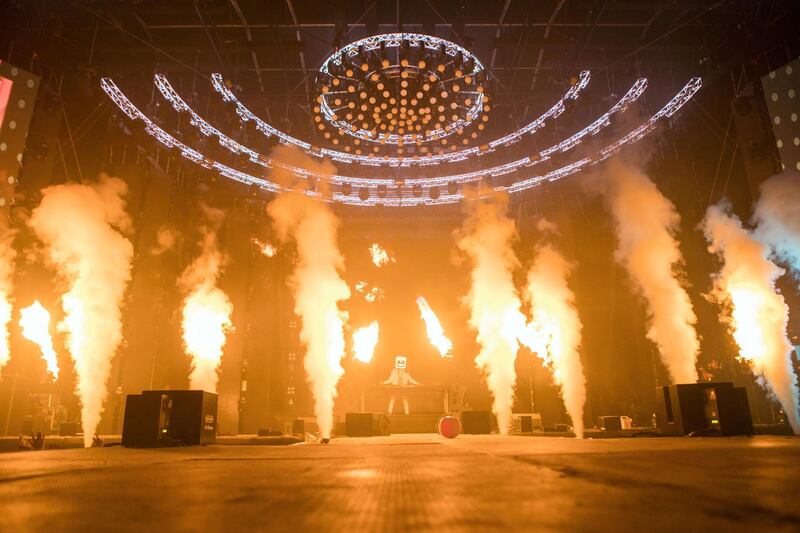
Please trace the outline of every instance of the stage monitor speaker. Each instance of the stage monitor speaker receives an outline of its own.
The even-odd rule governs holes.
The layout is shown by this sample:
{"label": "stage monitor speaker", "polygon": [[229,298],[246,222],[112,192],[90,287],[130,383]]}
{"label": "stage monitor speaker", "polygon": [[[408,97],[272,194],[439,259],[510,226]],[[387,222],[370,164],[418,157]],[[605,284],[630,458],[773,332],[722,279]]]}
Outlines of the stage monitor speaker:
{"label": "stage monitor speaker", "polygon": [[463,431],[464,434],[489,434],[491,431],[492,420],[490,411],[464,411],[461,415],[461,419]]}
{"label": "stage monitor speaker", "polygon": [[729,382],[701,382],[703,383],[680,384],[661,387],[657,396],[659,404],[657,419],[659,428],[667,435],[753,435],[753,426],[745,389],[741,387],[735,387]]}
{"label": "stage monitor speaker", "polygon": [[215,442],[217,427],[217,395],[209,392],[189,390],[169,390],[165,391],[145,391],[140,395],[128,395],[124,417],[122,443],[125,447],[154,447],[200,445]]}
{"label": "stage monitor speaker", "polygon": [[391,434],[390,422],[384,414],[380,413],[346,413],[345,420],[345,432],[347,436],[352,437],[383,436],[387,436]]}
{"label": "stage monitor speaker", "polygon": [[160,395],[141,395],[127,395],[123,422],[122,445],[126,447],[157,447],[159,443],[160,418],[162,411],[162,403],[167,399]]}
{"label": "stage monitor speaker", "polygon": [[610,431],[622,431],[622,418],[619,416],[601,416],[597,418],[597,428],[601,430]]}

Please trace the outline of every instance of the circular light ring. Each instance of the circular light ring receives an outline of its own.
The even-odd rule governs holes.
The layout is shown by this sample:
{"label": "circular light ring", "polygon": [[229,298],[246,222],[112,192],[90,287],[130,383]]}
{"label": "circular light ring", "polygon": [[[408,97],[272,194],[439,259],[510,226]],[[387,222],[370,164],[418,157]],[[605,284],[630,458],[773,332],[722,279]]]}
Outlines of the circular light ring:
{"label": "circular light ring", "polygon": [[457,151],[419,157],[372,157],[350,154],[325,148],[314,151],[309,143],[302,141],[276,129],[250,111],[225,84],[223,76],[218,73],[211,74],[212,85],[225,102],[230,102],[235,105],[237,115],[245,122],[253,120],[258,130],[267,137],[276,136],[282,143],[296,146],[315,156],[326,156],[335,161],[347,163],[356,163],[366,166],[383,166],[404,167],[416,165],[421,166],[435,165],[444,162],[455,162],[464,161],[474,155],[482,155],[493,151],[497,148],[510,145],[520,141],[525,134],[532,134],[543,127],[546,120],[558,118],[565,110],[567,101],[576,101],[590,80],[590,71],[580,71],[577,83],[571,86],[564,96],[539,117],[516,131],[483,145]]}
{"label": "circular light ring", "polygon": [[358,55],[360,46],[365,51],[373,51],[380,50],[382,45],[386,48],[398,48],[406,41],[412,48],[424,47],[437,52],[443,46],[446,54],[452,57],[456,57],[460,51],[465,61],[473,60],[475,64],[475,73],[483,72],[484,68],[479,59],[464,48],[450,41],[433,36],[413,33],[391,33],[372,36],[348,44],[335,52],[324,61],[319,70],[323,74],[329,74],[329,68],[331,64],[341,65],[343,56],[354,57]]}
{"label": "circular light ring", "polygon": [[[438,52],[443,49],[445,54],[451,57],[462,55],[464,62],[473,61],[473,69],[463,75],[475,77],[485,70],[479,59],[464,48],[450,41],[429,35],[410,33],[390,33],[372,36],[351,43],[336,51],[324,61],[319,70],[322,75],[332,76],[330,67],[333,63],[338,66],[342,65],[344,56],[355,57],[362,51],[367,52],[400,47],[406,44],[411,48],[424,48]],[[346,134],[366,141],[383,144],[411,144],[418,140],[426,142],[450,136],[459,128],[464,128],[473,122],[481,113],[483,109],[484,97],[482,93],[476,93],[475,101],[466,112],[464,117],[448,123],[452,130],[442,128],[432,131],[431,135],[411,134],[389,134],[379,133],[374,137],[370,131],[358,127],[354,132],[351,128],[352,124],[346,121],[333,119],[334,112],[331,108],[328,101],[331,95],[322,93],[320,100],[321,113],[332,126],[341,130]],[[406,69],[422,71],[418,66],[409,65]]]}
{"label": "circular light ring", "polygon": [[[508,186],[497,187],[493,189],[514,193],[536,186],[545,181],[554,181],[579,171],[589,165],[597,164],[621,150],[623,146],[636,142],[654,130],[660,119],[674,116],[701,88],[703,81],[699,78],[692,78],[670,101],[648,120],[632,131],[599,151],[596,157],[582,159],[544,174],[517,181]],[[145,124],[145,131],[166,147],[177,150],[183,157],[205,168],[215,170],[225,177],[248,184],[256,185],[274,193],[285,189],[277,184],[228,167],[207,157],[185,145],[163,130],[132,104],[110,79],[105,78],[100,81],[102,89],[128,117],[134,120],[142,120]],[[378,199],[371,193],[367,200],[354,199],[339,193],[327,198],[313,190],[304,190],[305,194],[321,198],[326,201],[339,202],[345,204],[367,206],[375,205],[400,206],[435,205],[453,203],[463,199],[463,194],[443,194],[435,199],[424,196],[403,196],[395,198]]]}
{"label": "circular light ring", "polygon": [[[486,176],[497,177],[513,172],[523,167],[531,167],[548,160],[556,152],[565,152],[580,143],[585,136],[594,135],[601,129],[610,124],[611,116],[626,109],[629,104],[637,100],[643,93],[647,86],[647,78],[638,78],[624,96],[608,111],[588,126],[564,140],[532,156],[528,156],[514,161],[471,172],[427,178],[408,178],[407,182],[426,187],[446,186],[450,182],[462,183],[478,180]],[[188,112],[191,117],[190,123],[196,127],[206,136],[215,136],[219,138],[220,144],[232,152],[249,156],[250,160],[266,168],[270,168],[273,164],[302,177],[313,177],[319,179],[326,179],[337,185],[348,183],[354,187],[367,187],[376,185],[391,185],[396,181],[392,178],[362,178],[338,175],[323,176],[303,169],[272,160],[237,142],[216,129],[196,113],[180,97],[164,76],[156,74],[155,83],[160,92],[173,106],[179,112]],[[323,156],[315,153],[318,158]]]}
{"label": "circular light ring", "polygon": [[[700,89],[703,81],[699,78],[692,78],[672,99],[653,116],[634,130],[599,151],[595,158],[586,158],[544,174],[517,181],[509,186],[494,188],[514,193],[533,187],[544,181],[553,181],[578,171],[589,164],[596,164],[610,157],[625,145],[636,142],[655,129],[659,119],[673,117]],[[286,190],[277,184],[234,169],[210,159],[193,149],[185,145],[163,130],[133,105],[112,80],[104,77],[101,81],[101,87],[120,109],[132,120],[142,120],[145,124],[145,131],[163,145],[169,148],[178,150],[183,157],[205,168],[215,170],[224,176],[240,182],[258,186],[273,192]],[[419,197],[401,197],[378,202],[371,193],[367,201],[356,200],[341,194],[335,194],[328,200],[355,205],[389,205],[404,206],[445,204],[459,201],[464,195],[456,194],[442,194],[438,199]],[[316,191],[305,190],[306,195],[321,197]]]}

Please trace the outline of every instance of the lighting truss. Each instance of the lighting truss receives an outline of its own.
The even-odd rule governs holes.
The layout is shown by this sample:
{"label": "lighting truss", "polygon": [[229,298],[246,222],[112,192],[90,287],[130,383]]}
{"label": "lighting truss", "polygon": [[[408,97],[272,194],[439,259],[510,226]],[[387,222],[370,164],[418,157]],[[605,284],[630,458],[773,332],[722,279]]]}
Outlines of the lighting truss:
{"label": "lighting truss", "polygon": [[[514,193],[534,187],[546,181],[554,181],[576,173],[591,165],[595,165],[616,153],[626,145],[635,143],[653,130],[660,119],[671,117],[687,103],[702,86],[701,78],[692,78],[667,104],[640,126],[599,151],[596,158],[584,158],[541,175],[536,175],[516,181],[512,185],[495,187],[494,190],[503,190]],[[244,183],[258,186],[273,192],[284,189],[276,184],[226,166],[210,159],[185,145],[161,129],[131,103],[110,79],[103,79],[101,83],[102,88],[121,110],[132,120],[142,120],[145,125],[145,131],[167,148],[177,149],[183,157],[205,168],[217,171],[222,176]],[[455,203],[464,198],[462,193],[443,193],[436,187],[431,188],[426,198],[419,183],[411,187],[411,196],[406,189],[387,188],[388,183],[379,183],[370,179],[359,179],[348,184],[357,186],[352,192],[368,189],[367,199],[362,199],[360,194],[352,195],[338,192],[323,200],[358,206],[372,206],[376,205],[399,206],[437,205]],[[304,190],[309,196],[323,197],[315,191]],[[431,194],[433,188],[441,194]],[[636,83],[632,90],[637,88]],[[384,191],[381,195],[381,186]]]}
{"label": "lighting truss", "polygon": [[145,132],[152,136],[161,144],[167,148],[176,150],[185,158],[209,170],[215,170],[223,176],[250,185],[256,185],[269,191],[276,192],[282,189],[277,184],[242,172],[212,160],[199,152],[183,144],[158,126],[135,106],[119,89],[111,79],[103,78],[101,82],[101,88],[128,117],[133,120],[141,120],[145,125]]}
{"label": "lighting truss", "polygon": [[223,76],[218,73],[211,74],[212,87],[219,93],[223,100],[234,104],[237,114],[244,122],[253,121],[258,131],[269,137],[277,137],[281,143],[297,146],[315,157],[328,157],[336,162],[356,163],[368,166],[380,166],[405,167],[415,165],[423,166],[434,165],[444,162],[454,162],[463,161],[474,155],[481,155],[492,152],[498,147],[508,146],[519,141],[527,134],[532,134],[543,127],[546,121],[557,118],[564,112],[568,101],[576,101],[590,80],[590,71],[581,71],[575,84],[549,109],[541,116],[514,132],[486,144],[485,147],[477,146],[458,151],[420,157],[372,157],[354,154],[323,148],[314,148],[308,143],[295,138],[276,129],[250,111],[225,84]]}
{"label": "lighting truss", "polygon": [[635,143],[655,129],[660,119],[672,117],[679,110],[697,93],[702,86],[702,78],[696,77],[690,80],[667,104],[645,122],[627,134],[600,150],[596,158],[586,158],[551,172],[543,176],[536,176],[518,181],[505,188],[508,192],[518,192],[533,187],[544,181],[553,181],[574,173],[590,165],[595,165],[607,159],[618,152],[626,145]]}
{"label": "lighting truss", "polygon": [[[442,187],[452,183],[464,183],[478,180],[485,177],[497,177],[511,173],[523,167],[531,167],[550,159],[554,153],[564,153],[580,143],[588,135],[594,135],[601,129],[610,124],[612,115],[626,110],[629,104],[636,101],[643,93],[647,86],[647,80],[639,77],[626,93],[611,109],[588,126],[563,141],[532,156],[527,156],[517,160],[492,167],[475,171],[458,174],[427,178],[411,178],[404,181],[411,186],[429,187]],[[395,184],[395,179],[377,178],[362,178],[338,175],[325,175],[270,159],[242,145],[224,134],[209,124],[193,110],[177,93],[166,78],[156,74],[155,83],[161,93],[172,105],[176,111],[190,113],[190,123],[206,136],[217,136],[221,145],[233,153],[247,155],[251,161],[266,168],[279,167],[300,177],[328,180],[337,185],[348,184],[353,187],[367,187],[380,185],[391,186]],[[558,107],[553,105],[551,111]]]}
{"label": "lighting truss", "polygon": [[326,59],[320,67],[319,71],[328,75],[331,64],[341,65],[343,56],[354,57],[358,55],[360,46],[365,51],[378,51],[382,45],[387,48],[399,48],[404,41],[412,48],[424,47],[432,51],[437,51],[444,46],[446,54],[452,57],[456,57],[460,51],[466,61],[471,60],[475,62],[475,73],[485,70],[478,58],[462,47],[450,41],[433,36],[413,33],[390,33],[372,36],[350,43],[341,48]]}

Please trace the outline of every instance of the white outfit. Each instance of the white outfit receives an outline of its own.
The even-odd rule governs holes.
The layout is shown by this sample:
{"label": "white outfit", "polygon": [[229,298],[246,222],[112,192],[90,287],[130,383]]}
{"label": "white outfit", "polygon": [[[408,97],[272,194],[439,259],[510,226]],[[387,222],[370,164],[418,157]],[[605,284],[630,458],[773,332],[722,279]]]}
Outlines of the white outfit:
{"label": "white outfit", "polygon": [[[408,387],[422,384],[412,378],[405,368],[400,368],[394,367],[389,378],[382,383],[385,385],[389,385],[399,387]],[[404,412],[406,415],[410,414],[408,397],[404,395],[401,397],[403,404]],[[391,395],[388,406],[388,414],[392,414],[397,395]]]}

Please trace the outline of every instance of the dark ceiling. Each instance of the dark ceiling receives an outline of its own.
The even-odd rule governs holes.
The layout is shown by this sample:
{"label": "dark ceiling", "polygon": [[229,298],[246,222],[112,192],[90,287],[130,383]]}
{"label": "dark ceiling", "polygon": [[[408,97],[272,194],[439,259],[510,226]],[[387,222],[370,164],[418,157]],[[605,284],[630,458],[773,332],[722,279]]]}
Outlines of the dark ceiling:
{"label": "dark ceiling", "polygon": [[769,36],[767,46],[781,46],[780,38],[792,21],[793,1],[658,1],[384,0],[183,0],[59,1],[27,0],[4,2],[2,39],[8,52],[29,60],[34,51],[42,62],[71,64],[105,75],[150,79],[154,70],[185,78],[197,89],[208,73],[219,71],[242,87],[250,103],[290,117],[297,106],[307,108],[317,67],[335,47],[371,34],[402,30],[431,33],[466,45],[490,68],[496,105],[510,110],[516,120],[523,120],[539,109],[536,103],[562,91],[567,79],[580,69],[591,69],[604,84],[605,94],[617,91],[639,74],[649,77],[668,92],[693,75],[708,75],[721,65],[749,52],[761,53]]}

